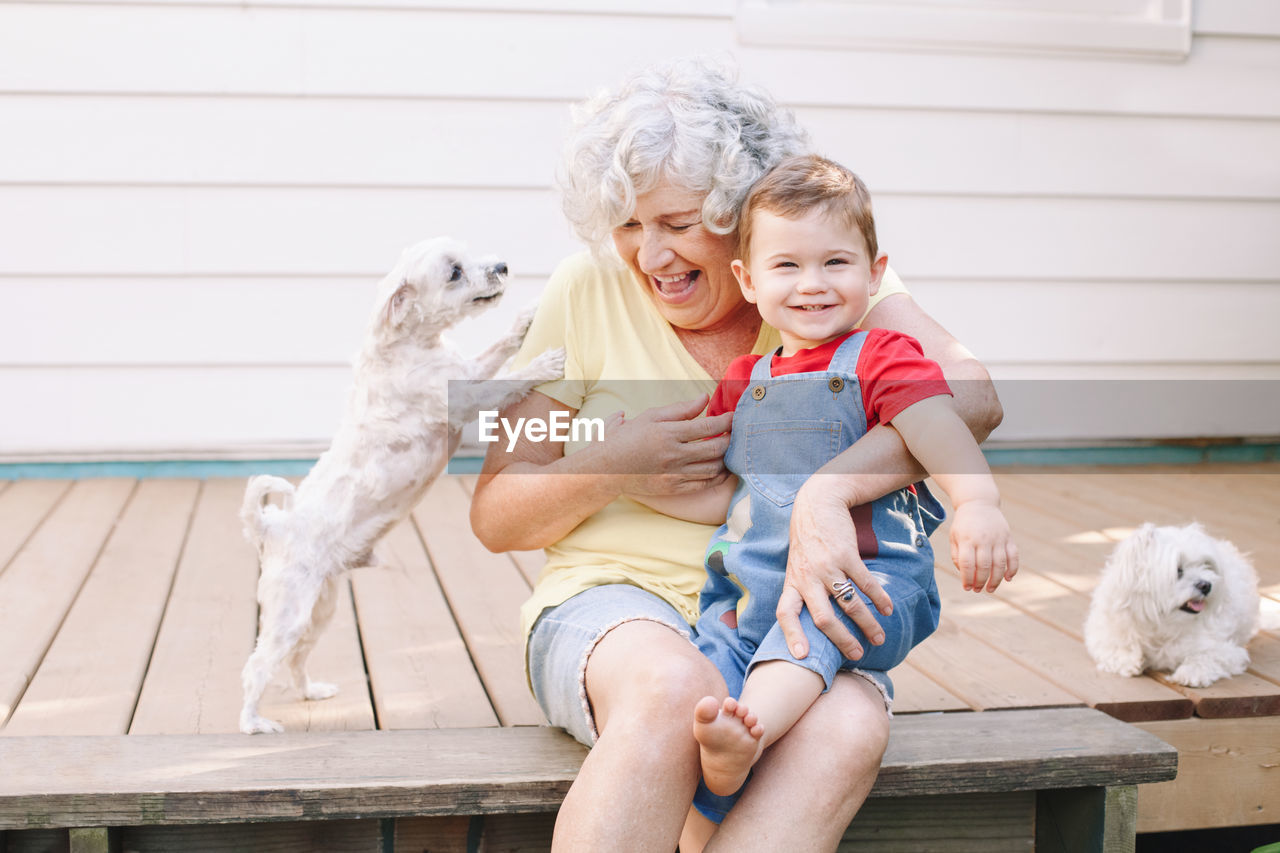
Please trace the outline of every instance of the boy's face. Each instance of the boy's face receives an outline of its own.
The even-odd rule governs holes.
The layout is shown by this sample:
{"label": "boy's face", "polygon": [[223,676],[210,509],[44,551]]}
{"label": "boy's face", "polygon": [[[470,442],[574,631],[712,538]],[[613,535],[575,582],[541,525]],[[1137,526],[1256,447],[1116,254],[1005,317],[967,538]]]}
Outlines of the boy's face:
{"label": "boy's face", "polygon": [[781,332],[784,356],[825,343],[855,328],[866,312],[871,296],[876,292],[887,263],[887,257],[869,258],[864,238],[856,227],[848,227],[819,209],[811,211],[798,218],[790,219],[759,209],[753,215],[751,257],[747,264],[735,259],[731,265],[745,298],[756,305],[763,319]]}

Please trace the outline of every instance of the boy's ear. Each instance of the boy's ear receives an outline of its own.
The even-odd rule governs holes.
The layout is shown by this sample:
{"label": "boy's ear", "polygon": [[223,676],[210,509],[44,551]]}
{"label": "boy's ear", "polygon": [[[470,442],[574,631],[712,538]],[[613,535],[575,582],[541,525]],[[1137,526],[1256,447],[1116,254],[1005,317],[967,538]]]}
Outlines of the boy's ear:
{"label": "boy's ear", "polygon": [[882,253],[872,262],[870,270],[870,295],[875,295],[878,291],[884,274],[887,268],[888,259],[886,254]]}
{"label": "boy's ear", "polygon": [[731,263],[731,268],[733,273],[739,284],[742,293],[746,301],[754,304],[756,301],[754,287],[751,280],[751,275],[744,262],[740,259],[734,259]]}

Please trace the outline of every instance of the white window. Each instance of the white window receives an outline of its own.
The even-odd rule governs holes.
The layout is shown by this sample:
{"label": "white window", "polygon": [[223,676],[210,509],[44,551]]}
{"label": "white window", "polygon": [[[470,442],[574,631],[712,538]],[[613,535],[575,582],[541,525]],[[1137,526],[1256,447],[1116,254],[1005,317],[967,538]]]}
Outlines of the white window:
{"label": "white window", "polygon": [[743,44],[827,47],[864,47],[890,49],[1041,52],[1096,55],[1105,54],[1177,60],[1187,57],[1191,40],[1191,0],[739,0],[737,15],[739,37]]}

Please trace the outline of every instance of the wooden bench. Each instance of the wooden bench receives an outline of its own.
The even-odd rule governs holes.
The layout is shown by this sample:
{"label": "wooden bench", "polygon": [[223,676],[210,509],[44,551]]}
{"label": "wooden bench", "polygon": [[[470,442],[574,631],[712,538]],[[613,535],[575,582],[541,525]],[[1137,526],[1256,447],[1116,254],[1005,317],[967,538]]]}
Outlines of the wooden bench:
{"label": "wooden bench", "polygon": [[[204,735],[13,737],[0,739],[0,832],[11,829],[8,850],[70,849],[73,853],[186,849],[359,850],[491,850],[507,835],[507,849],[546,849],[553,817],[586,752],[558,728],[531,726],[505,728],[309,733],[270,736]],[[871,799],[850,828],[843,849],[980,850],[1096,851],[1131,850],[1135,833],[1137,784],[1174,778],[1178,752],[1153,736],[1090,708],[911,715],[894,720],[890,745]],[[532,813],[534,820],[503,817]]]}

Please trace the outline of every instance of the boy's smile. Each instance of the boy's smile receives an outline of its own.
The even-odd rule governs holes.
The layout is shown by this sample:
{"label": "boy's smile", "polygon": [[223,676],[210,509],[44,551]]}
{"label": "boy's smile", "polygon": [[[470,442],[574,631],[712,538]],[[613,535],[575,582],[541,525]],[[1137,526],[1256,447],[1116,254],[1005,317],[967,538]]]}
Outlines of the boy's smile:
{"label": "boy's smile", "polygon": [[751,257],[747,263],[735,259],[732,266],[746,300],[755,303],[763,319],[779,331],[783,341],[783,356],[818,346],[854,329],[865,314],[887,264],[887,257],[869,258],[865,241],[856,225],[847,225],[817,208],[792,219],[764,210],[753,211]]}

